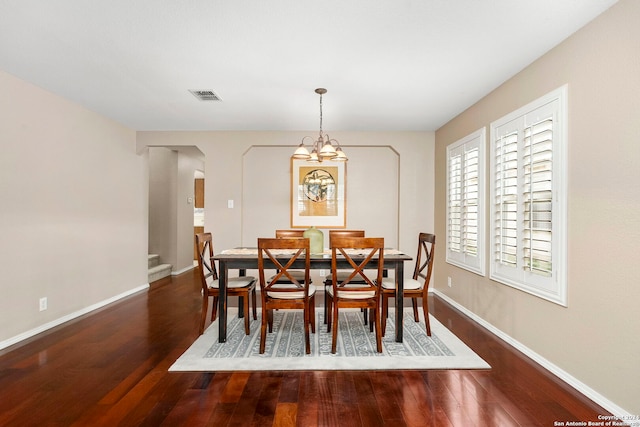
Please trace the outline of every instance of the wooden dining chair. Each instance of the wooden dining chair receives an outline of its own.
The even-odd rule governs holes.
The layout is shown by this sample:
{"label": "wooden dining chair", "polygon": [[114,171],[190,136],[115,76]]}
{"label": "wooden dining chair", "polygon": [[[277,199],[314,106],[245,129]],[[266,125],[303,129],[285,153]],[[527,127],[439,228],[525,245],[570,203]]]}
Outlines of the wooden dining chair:
{"label": "wooden dining chair", "polygon": [[[411,279],[404,279],[403,296],[407,298],[411,298],[415,322],[419,322],[419,317],[417,303],[418,298],[422,298],[422,303],[427,335],[431,337],[431,332],[428,311],[428,303],[427,298],[429,285],[433,267],[436,235],[425,233],[419,233],[418,248],[413,276]],[[388,302],[389,298],[396,298],[396,288],[395,281],[385,280],[382,285],[382,334],[384,337],[388,312]]]}
{"label": "wooden dining chair", "polygon": [[[365,230],[329,230],[329,244],[331,248],[331,242],[333,237],[365,237]],[[327,324],[330,313],[328,310],[328,291],[332,285],[333,275],[331,271],[325,276],[324,283],[325,287],[324,298],[324,323]],[[343,281],[350,273],[339,270],[337,275],[338,281]],[[368,316],[367,315],[365,310],[364,319],[366,325]],[[361,279],[359,283],[363,283]]]}
{"label": "wooden dining chair", "polygon": [[[281,229],[275,231],[275,238],[304,238],[303,233],[304,235],[304,230],[300,229],[300,230]],[[290,272],[293,277],[300,282],[303,282],[305,278],[303,270],[291,270]],[[281,281],[286,281],[286,278],[282,278]],[[312,284],[312,278],[311,281]]]}
{"label": "wooden dining chair", "polygon": [[[199,335],[203,334],[207,316],[209,297],[213,298],[211,317],[211,322],[216,321],[219,296],[219,283],[217,270],[214,261],[211,259],[214,254],[212,238],[212,233],[199,233],[195,235],[196,248],[198,255],[198,269],[201,280],[202,292],[203,297],[201,319],[199,329]],[[249,302],[249,296],[251,296],[253,307],[253,318],[257,321],[257,310],[256,281],[255,277],[249,276],[235,277],[229,278],[227,284],[227,295],[242,297],[243,301],[245,328],[245,334],[250,335]]]}
{"label": "wooden dining chair", "polygon": [[[334,237],[330,243],[332,255],[332,285],[328,292],[328,306],[331,316],[328,321],[328,331],[332,331],[332,353],[336,352],[339,312],[340,308],[359,308],[370,311],[370,321],[375,324],[376,346],[378,352],[382,352],[382,340],[379,308],[380,294],[380,287],[383,279],[384,249],[384,238],[346,237]],[[347,273],[347,277],[340,281],[338,280],[337,259],[342,256],[351,267]],[[377,266],[373,271],[372,266],[373,259],[377,260]],[[356,250],[361,255],[356,255],[352,250]]]}
{"label": "wooden dining chair", "polygon": [[[309,238],[258,238],[258,265],[262,307],[262,318],[259,354],[265,353],[267,327],[271,334],[273,325],[273,310],[288,309],[302,309],[303,313],[305,337],[305,352],[310,355],[310,339],[309,330],[315,333],[315,287],[310,282],[310,253]],[[298,281],[292,273],[291,266],[298,259],[304,259],[304,280]],[[267,281],[265,274],[265,269],[272,269],[276,267],[277,273]],[[267,260],[269,264],[264,265]]]}

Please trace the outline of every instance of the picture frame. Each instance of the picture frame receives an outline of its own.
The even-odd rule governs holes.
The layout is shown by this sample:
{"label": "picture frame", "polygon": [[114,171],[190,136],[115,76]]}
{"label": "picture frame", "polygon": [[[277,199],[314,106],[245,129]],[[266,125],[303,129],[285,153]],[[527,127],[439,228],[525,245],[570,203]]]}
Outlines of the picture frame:
{"label": "picture frame", "polygon": [[312,226],[319,228],[346,228],[346,162],[329,162],[311,163],[303,160],[291,158],[291,204],[290,208],[291,214],[291,228],[308,228]]}

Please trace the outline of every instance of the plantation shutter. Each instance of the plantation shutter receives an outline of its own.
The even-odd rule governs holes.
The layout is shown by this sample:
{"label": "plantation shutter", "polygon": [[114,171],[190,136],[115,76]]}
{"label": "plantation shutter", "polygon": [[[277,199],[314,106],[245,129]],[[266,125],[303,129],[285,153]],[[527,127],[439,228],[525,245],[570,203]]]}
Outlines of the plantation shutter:
{"label": "plantation shutter", "polygon": [[552,184],[553,170],[553,119],[550,118],[525,128],[523,165],[524,181],[523,199],[524,203],[523,234],[523,265],[526,270],[545,276],[550,276],[552,271],[552,200],[553,188]]}
{"label": "plantation shutter", "polygon": [[465,253],[472,256],[477,256],[478,250],[478,206],[479,200],[478,177],[478,169],[479,165],[478,161],[479,151],[479,147],[475,145],[464,152],[464,172],[462,178],[463,195],[464,205],[462,219],[462,231]]}
{"label": "plantation shutter", "polygon": [[447,261],[480,274],[484,274],[482,223],[484,188],[482,184],[483,158],[482,149],[485,143],[485,130],[482,129],[447,147]]}
{"label": "plantation shutter", "polygon": [[451,155],[449,162],[449,201],[448,199],[449,207],[448,234],[449,251],[460,253],[462,249],[461,239],[462,240],[461,232],[462,212],[462,190],[461,186],[462,176],[462,156],[459,150],[455,150],[459,152]]}
{"label": "plantation shutter", "polygon": [[491,125],[491,194],[492,254],[490,278],[560,304],[566,304],[566,255],[567,251],[566,216],[566,86],[498,120]]}
{"label": "plantation shutter", "polygon": [[496,247],[496,258],[499,263],[506,266],[515,267],[517,263],[518,240],[517,236],[518,214],[518,132],[514,131],[501,137],[496,141],[495,158],[496,171],[495,182],[495,221],[494,228]]}

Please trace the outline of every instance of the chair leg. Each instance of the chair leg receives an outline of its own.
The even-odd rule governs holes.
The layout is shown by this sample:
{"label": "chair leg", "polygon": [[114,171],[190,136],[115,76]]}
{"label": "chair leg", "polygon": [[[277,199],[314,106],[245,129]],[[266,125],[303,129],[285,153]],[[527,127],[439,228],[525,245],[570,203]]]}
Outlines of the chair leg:
{"label": "chair leg", "polygon": [[257,300],[255,287],[252,292],[252,296],[253,312],[253,316],[254,320],[257,320]]}
{"label": "chair leg", "polygon": [[337,342],[338,320],[338,305],[336,300],[333,305],[333,314],[332,318],[334,323],[332,333],[332,348],[331,353],[334,354],[336,353]]}
{"label": "chair leg", "polygon": [[310,329],[312,306],[307,306],[304,311],[304,322],[305,344],[305,350],[306,354],[310,354],[311,353],[310,348]]}
{"label": "chair leg", "polygon": [[271,309],[269,310],[267,310],[268,322],[268,327],[269,333],[272,333],[273,331],[273,310]]}
{"label": "chair leg", "polygon": [[415,322],[419,322],[418,308],[417,305],[417,300],[416,296],[411,298],[412,302],[414,316],[414,320]]}
{"label": "chair leg", "polygon": [[311,332],[315,334],[316,332],[316,325],[315,304],[315,295],[313,295],[310,299],[309,303],[310,305],[310,312],[309,314],[310,318]]}
{"label": "chair leg", "polygon": [[247,295],[244,299],[244,310],[245,316],[244,314],[245,333],[246,335],[250,335],[250,324],[249,303],[249,296],[247,293]]}
{"label": "chair leg", "polygon": [[385,305],[383,310],[382,311],[382,315],[383,313],[384,317],[388,318],[389,314],[389,305],[388,305],[390,296],[391,297],[395,297],[395,294],[391,295],[382,293],[383,297],[386,297],[386,305]]}
{"label": "chair leg", "polygon": [[[368,323],[368,313],[366,309],[361,309],[361,312],[363,312],[363,319],[364,325],[367,325]],[[371,326],[370,329],[372,331],[373,326]]]}
{"label": "chair leg", "polygon": [[260,338],[260,344],[259,353],[262,354],[265,352],[266,340],[267,325],[269,322],[268,316],[269,318],[268,310],[264,309],[264,307],[263,306],[262,314]]}
{"label": "chair leg", "polygon": [[325,312],[329,314],[325,316],[325,320],[327,324],[327,333],[331,332],[332,326],[333,309],[332,308],[333,301],[332,297],[327,299],[327,304],[325,308]]}
{"label": "chair leg", "polygon": [[[370,332],[373,332],[374,330],[374,323],[373,321],[374,317],[377,317],[375,312],[373,308],[368,310],[369,312],[369,322]],[[367,309],[364,310],[365,316],[367,312]]]}
{"label": "chair leg", "polygon": [[386,294],[382,293],[381,296],[382,303],[381,316],[381,334],[384,338],[385,335],[386,329],[386,322],[388,315],[388,298],[389,298]]}
{"label": "chair leg", "polygon": [[425,319],[426,329],[427,335],[431,337],[431,332],[430,325],[428,309],[427,301],[423,298],[422,305],[423,303],[423,311]]}
{"label": "chair leg", "polygon": [[209,296],[205,295],[203,297],[202,307],[201,318],[199,328],[199,335],[202,335],[204,331],[204,328],[207,316],[208,304]]}
{"label": "chair leg", "polygon": [[212,322],[216,320],[217,316],[217,312],[219,300],[220,299],[216,296],[214,296],[213,299],[212,311],[211,316],[211,320]]}
{"label": "chair leg", "polygon": [[328,304],[329,298],[327,290],[327,288],[325,285],[324,294],[324,324],[328,324],[329,315],[331,314],[330,310],[328,310]]}
{"label": "chair leg", "polygon": [[375,322],[376,344],[377,348],[377,352],[382,353],[382,341],[381,324],[380,313],[376,310],[372,309],[371,312],[373,319],[370,321]]}

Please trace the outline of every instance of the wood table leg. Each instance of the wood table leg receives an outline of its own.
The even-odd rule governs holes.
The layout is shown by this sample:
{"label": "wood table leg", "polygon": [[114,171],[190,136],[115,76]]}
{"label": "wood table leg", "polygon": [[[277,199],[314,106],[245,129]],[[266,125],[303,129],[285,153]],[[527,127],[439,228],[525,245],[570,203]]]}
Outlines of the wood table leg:
{"label": "wood table leg", "polygon": [[227,291],[228,269],[227,262],[220,260],[219,263],[219,307],[218,311],[219,331],[219,337],[218,341],[222,343],[226,342],[227,334]]}
{"label": "wood table leg", "polygon": [[396,283],[396,296],[395,300],[396,320],[396,342],[403,343],[403,300],[404,278],[404,263],[401,261],[396,263],[395,267]]}

